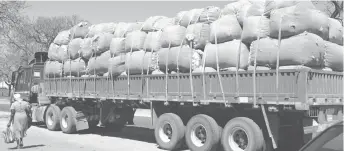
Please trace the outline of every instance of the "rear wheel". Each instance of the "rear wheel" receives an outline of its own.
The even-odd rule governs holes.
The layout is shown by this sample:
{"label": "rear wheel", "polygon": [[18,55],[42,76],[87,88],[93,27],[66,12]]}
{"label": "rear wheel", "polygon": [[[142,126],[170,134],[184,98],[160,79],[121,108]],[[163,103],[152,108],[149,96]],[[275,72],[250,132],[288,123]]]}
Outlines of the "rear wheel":
{"label": "rear wheel", "polygon": [[54,131],[60,130],[60,117],[61,111],[59,107],[55,105],[50,105],[47,110],[45,116],[45,123],[47,127],[49,130]]}
{"label": "rear wheel", "polygon": [[185,137],[187,146],[193,151],[214,151],[218,148],[218,144],[221,136],[221,130],[215,120],[211,117],[207,115],[201,114],[200,114],[191,118],[188,123],[186,127],[186,132]]}
{"label": "rear wheel", "polygon": [[263,134],[259,126],[252,120],[248,118],[244,117],[238,117],[229,121],[224,128],[222,135],[221,142],[224,149],[224,150],[229,151],[260,151],[264,150],[265,146],[265,144]]}
{"label": "rear wheel", "polygon": [[76,131],[76,122],[75,118],[76,116],[76,112],[74,108],[69,106],[70,107],[64,107],[61,113],[60,124],[61,130],[65,133],[69,134],[77,132]]}
{"label": "rear wheel", "polygon": [[183,122],[179,116],[173,113],[165,113],[160,116],[155,127],[155,131],[154,132],[157,143],[162,149],[171,150],[179,149],[182,146],[184,138],[185,131],[185,127],[183,123]]}

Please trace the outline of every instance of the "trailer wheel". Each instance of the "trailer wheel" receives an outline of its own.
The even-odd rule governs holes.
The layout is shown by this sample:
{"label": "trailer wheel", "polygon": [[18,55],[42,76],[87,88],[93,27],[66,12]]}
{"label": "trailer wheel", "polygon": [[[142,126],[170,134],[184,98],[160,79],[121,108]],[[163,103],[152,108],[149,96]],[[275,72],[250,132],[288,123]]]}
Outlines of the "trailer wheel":
{"label": "trailer wheel", "polygon": [[70,133],[75,133],[76,131],[76,120],[75,122],[76,113],[75,109],[73,107],[67,106],[69,107],[64,107],[61,113],[60,124],[61,129],[63,133],[72,134]]}
{"label": "trailer wheel", "polygon": [[265,146],[265,144],[263,134],[259,126],[252,120],[248,118],[244,117],[238,117],[231,119],[225,126],[222,135],[221,142],[224,149],[224,150],[229,151],[260,151],[264,150]]}
{"label": "trailer wheel", "polygon": [[45,123],[48,129],[52,131],[55,131],[60,130],[60,117],[61,111],[59,107],[55,105],[50,105],[47,110],[45,114]]}
{"label": "trailer wheel", "polygon": [[185,132],[185,127],[183,123],[183,122],[179,116],[173,113],[166,113],[161,115],[158,119],[154,132],[157,143],[162,149],[169,150],[173,150],[178,149],[182,146],[184,138]]}
{"label": "trailer wheel", "polygon": [[218,144],[220,140],[221,134],[221,130],[218,125],[216,121],[211,117],[207,115],[202,114],[198,114],[200,115],[193,116],[189,121],[186,127],[186,133],[185,135],[186,143],[190,150],[195,151],[201,150],[204,151],[214,151],[218,148]]}

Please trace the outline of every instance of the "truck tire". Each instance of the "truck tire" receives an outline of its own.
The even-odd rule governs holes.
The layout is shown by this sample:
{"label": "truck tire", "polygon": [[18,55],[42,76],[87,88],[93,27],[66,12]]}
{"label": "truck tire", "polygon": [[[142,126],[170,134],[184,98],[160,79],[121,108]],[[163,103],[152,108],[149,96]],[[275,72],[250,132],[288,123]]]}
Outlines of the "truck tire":
{"label": "truck tire", "polygon": [[67,106],[69,107],[64,107],[61,112],[60,125],[62,132],[65,133],[69,134],[77,132],[76,131],[76,120],[75,122],[76,113],[75,109],[73,107]]}
{"label": "truck tire", "polygon": [[191,151],[215,151],[217,150],[221,135],[221,130],[218,125],[216,121],[211,117],[207,115],[202,114],[198,114],[200,115],[193,116],[189,121],[186,127],[186,132],[185,137],[187,146],[188,146]]}
{"label": "truck tire", "polygon": [[157,143],[162,149],[169,150],[174,150],[178,149],[182,146],[184,139],[185,131],[185,127],[183,123],[183,122],[179,116],[173,113],[166,113],[161,115],[158,119],[157,123],[154,130],[155,138],[157,142]]}
{"label": "truck tire", "polygon": [[60,119],[61,111],[59,107],[55,105],[50,105],[47,110],[45,114],[45,123],[48,129],[48,130],[55,131],[60,130]]}
{"label": "truck tire", "polygon": [[246,150],[253,151],[261,151],[266,150],[265,147],[266,149],[264,138],[262,131],[258,125],[252,120],[246,117],[237,117],[232,119],[225,125],[225,126],[223,130],[221,141],[224,150],[229,151],[242,151]]}

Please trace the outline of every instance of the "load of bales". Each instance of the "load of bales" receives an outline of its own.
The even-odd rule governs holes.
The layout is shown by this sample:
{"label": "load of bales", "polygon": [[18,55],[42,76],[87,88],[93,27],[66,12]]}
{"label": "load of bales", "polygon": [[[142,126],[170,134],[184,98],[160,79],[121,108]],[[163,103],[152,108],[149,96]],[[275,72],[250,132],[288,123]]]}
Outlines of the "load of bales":
{"label": "load of bales", "polygon": [[273,0],[239,0],[230,3],[222,8],[211,6],[178,12],[175,17],[157,16],[148,17],[144,21],[127,23],[122,22],[116,23],[104,23],[92,25],[87,22],[82,22],[69,29],[60,32],[51,44],[48,53],[49,60],[45,66],[46,77],[58,77],[69,76],[73,77],[102,76],[116,77],[122,75],[130,75],[201,72],[207,72],[222,71],[231,69],[246,70],[252,70],[255,63],[257,70],[268,70],[278,68],[297,68],[304,66],[314,69],[343,72],[343,26],[338,20],[331,18],[324,13],[316,9],[311,0],[300,1],[296,0],[287,1]]}

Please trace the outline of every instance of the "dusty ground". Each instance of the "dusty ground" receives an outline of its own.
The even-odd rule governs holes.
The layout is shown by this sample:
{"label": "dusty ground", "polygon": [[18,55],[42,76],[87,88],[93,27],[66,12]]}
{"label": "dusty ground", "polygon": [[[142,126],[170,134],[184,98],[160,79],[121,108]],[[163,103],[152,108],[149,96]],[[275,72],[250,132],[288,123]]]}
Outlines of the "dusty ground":
{"label": "dusty ground", "polygon": [[[36,126],[32,126],[28,131],[27,136],[24,140],[24,150],[31,151],[161,151],[155,143],[153,131],[148,129],[132,127],[126,127],[123,131],[118,133],[114,132],[105,131],[101,129],[95,130],[91,132],[89,131],[82,132],[78,134],[64,134],[60,131],[55,132],[47,130],[45,127]],[[0,97],[0,131],[3,131],[5,129],[8,122],[9,113],[8,110],[8,102],[4,99]],[[0,137],[0,151],[13,150],[17,150],[14,148],[17,144],[5,144]]]}

